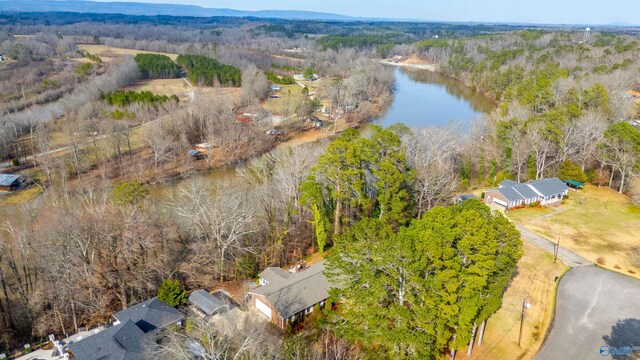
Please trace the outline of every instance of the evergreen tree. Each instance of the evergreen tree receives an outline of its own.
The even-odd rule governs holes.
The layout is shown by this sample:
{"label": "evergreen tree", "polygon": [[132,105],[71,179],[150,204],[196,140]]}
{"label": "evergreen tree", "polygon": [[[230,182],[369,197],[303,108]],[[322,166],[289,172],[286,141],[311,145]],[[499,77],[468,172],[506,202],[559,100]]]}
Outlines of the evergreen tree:
{"label": "evergreen tree", "polygon": [[187,297],[187,293],[182,287],[177,279],[167,279],[163,281],[158,290],[157,297],[160,300],[171,306],[177,306],[186,303]]}
{"label": "evergreen tree", "polygon": [[162,78],[160,79],[180,77],[180,69],[178,65],[171,60],[168,56],[159,54],[136,54],[135,60],[143,77],[152,79],[153,78]]}
{"label": "evergreen tree", "polygon": [[342,284],[341,288],[332,290],[332,296],[344,300],[332,324],[338,333],[354,341],[359,341],[372,352],[382,353],[391,358],[412,358],[437,359],[448,350],[465,346],[472,337],[473,330],[500,307],[503,292],[514,271],[521,254],[521,242],[519,233],[509,221],[500,214],[491,212],[482,202],[471,200],[459,206],[434,208],[408,226],[397,229],[381,219],[364,219],[347,229],[335,242],[335,249],[329,258],[327,276]]}

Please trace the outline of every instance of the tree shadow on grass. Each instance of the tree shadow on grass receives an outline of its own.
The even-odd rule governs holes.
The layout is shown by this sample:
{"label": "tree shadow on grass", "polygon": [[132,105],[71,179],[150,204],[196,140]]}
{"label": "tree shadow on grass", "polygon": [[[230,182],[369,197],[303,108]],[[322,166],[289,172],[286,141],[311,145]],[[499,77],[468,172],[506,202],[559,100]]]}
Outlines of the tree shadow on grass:
{"label": "tree shadow on grass", "polygon": [[[640,360],[640,319],[630,319],[618,320],[612,328],[610,335],[605,335],[602,337],[609,349],[611,358],[618,360]],[[636,347],[638,350],[627,349],[630,347]],[[621,352],[617,354],[614,348]]]}

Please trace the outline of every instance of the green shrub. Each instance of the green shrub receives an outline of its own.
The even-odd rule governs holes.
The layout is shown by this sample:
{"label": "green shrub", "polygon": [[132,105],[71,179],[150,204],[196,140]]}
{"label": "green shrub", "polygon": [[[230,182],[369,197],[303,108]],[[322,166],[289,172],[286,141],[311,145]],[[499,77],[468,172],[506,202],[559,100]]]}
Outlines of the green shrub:
{"label": "green shrub", "polygon": [[177,306],[186,303],[187,298],[187,294],[183,287],[182,287],[177,279],[167,279],[163,281],[158,290],[157,297],[160,300],[171,306]]}
{"label": "green shrub", "polygon": [[120,205],[129,204],[134,204],[138,203],[144,199],[149,193],[149,191],[144,184],[137,180],[130,180],[115,185],[112,191],[112,195],[115,203]]}

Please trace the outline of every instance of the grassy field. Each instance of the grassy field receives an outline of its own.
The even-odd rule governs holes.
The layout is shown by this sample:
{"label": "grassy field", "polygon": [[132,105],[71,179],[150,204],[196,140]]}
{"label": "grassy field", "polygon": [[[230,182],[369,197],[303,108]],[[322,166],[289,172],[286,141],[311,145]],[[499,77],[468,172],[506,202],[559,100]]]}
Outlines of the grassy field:
{"label": "grassy field", "polygon": [[150,91],[155,94],[160,95],[168,95],[166,96],[176,95],[179,97],[181,102],[188,102],[190,98],[190,88],[183,79],[179,78],[175,79],[158,79],[140,80],[135,82],[123,90],[144,91]]}
{"label": "grassy field", "polygon": [[640,206],[632,204],[628,197],[608,188],[598,188],[588,184],[583,191],[570,191],[570,197],[562,206],[551,209],[521,209],[509,212],[509,218],[518,223],[553,240],[560,239],[560,245],[569,249],[603,267],[629,275],[640,278],[640,240],[637,235],[640,228]]}
{"label": "grassy field", "polygon": [[104,62],[109,62],[122,57],[127,56],[134,56],[141,53],[146,54],[152,53],[165,55],[169,57],[175,61],[178,55],[176,54],[165,53],[148,51],[128,49],[119,48],[111,47],[104,45],[100,45],[80,44],[78,48],[93,55],[100,57]]}
{"label": "grassy field", "polygon": [[295,109],[295,105],[300,101],[295,97],[302,98],[302,87],[297,84],[292,84],[290,85],[281,85],[281,90],[275,94],[279,97],[274,99],[270,98],[263,102],[263,106],[266,110],[275,115],[282,115]]}
{"label": "grassy field", "polygon": [[[504,359],[532,359],[540,348],[553,317],[556,284],[554,278],[566,271],[567,267],[560,263],[554,263],[552,255],[539,248],[524,242],[524,255],[518,264],[517,274],[508,288],[504,295],[502,307],[488,320],[482,345],[474,347],[471,359],[477,360]],[[519,331],[522,302],[526,295],[531,305],[526,313],[521,346],[517,345]],[[461,349],[455,359],[470,359],[466,355],[467,349]]]}
{"label": "grassy field", "polygon": [[0,194],[0,207],[6,207],[25,204],[25,203],[29,202],[39,196],[42,192],[41,188],[34,185],[26,189],[7,193]]}

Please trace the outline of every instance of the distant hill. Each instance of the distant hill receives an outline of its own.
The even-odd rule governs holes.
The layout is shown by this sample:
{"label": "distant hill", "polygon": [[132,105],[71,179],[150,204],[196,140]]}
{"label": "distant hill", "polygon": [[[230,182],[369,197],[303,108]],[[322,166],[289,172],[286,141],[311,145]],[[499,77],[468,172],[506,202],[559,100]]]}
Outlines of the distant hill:
{"label": "distant hill", "polygon": [[356,20],[366,20],[364,19],[335,14],[308,11],[286,10],[243,11],[239,10],[214,8],[205,8],[197,6],[170,4],[156,4],[129,2],[102,2],[75,0],[0,0],[0,11],[31,12],[67,12],[134,15],[162,15],[185,16],[212,17],[218,16],[241,17],[274,18],[284,19],[333,20],[343,21]]}

